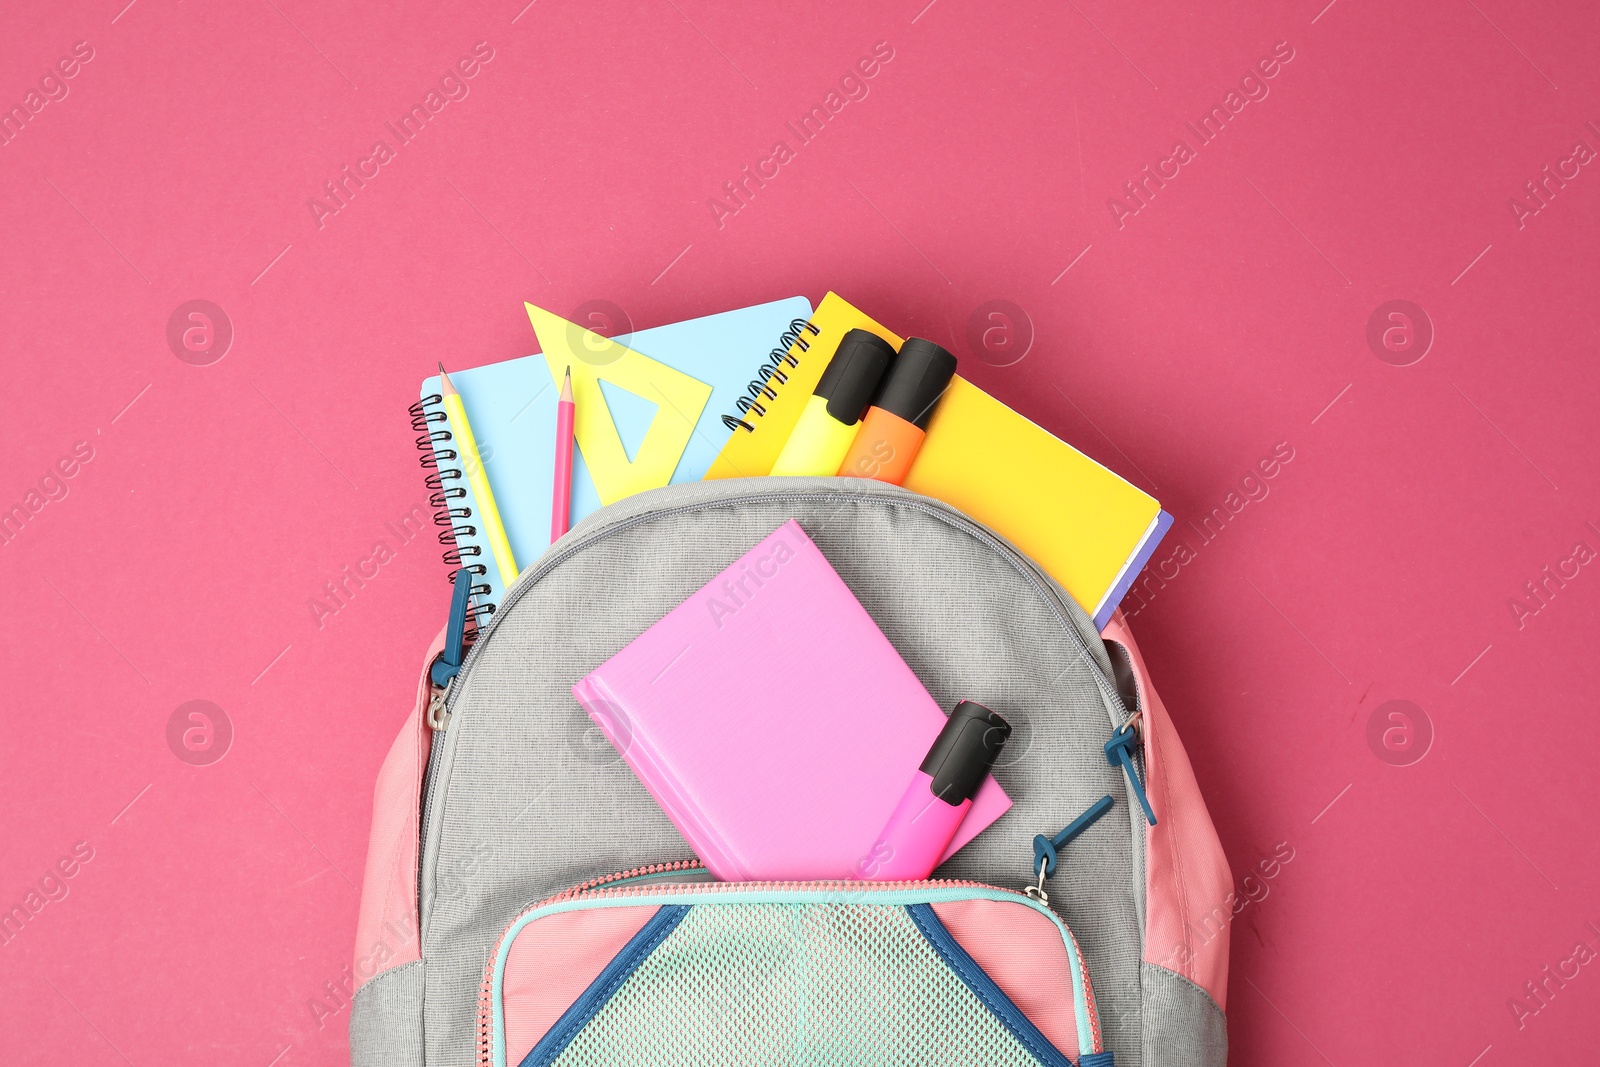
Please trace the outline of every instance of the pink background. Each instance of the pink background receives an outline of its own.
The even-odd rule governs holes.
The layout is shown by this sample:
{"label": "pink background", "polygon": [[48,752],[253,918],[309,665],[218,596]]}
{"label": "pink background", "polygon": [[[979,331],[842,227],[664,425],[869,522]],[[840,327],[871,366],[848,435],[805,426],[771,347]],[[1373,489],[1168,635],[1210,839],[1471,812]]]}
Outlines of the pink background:
{"label": "pink background", "polygon": [[[385,527],[425,501],[405,408],[436,358],[462,366],[530,351],[524,297],[561,311],[608,299],[641,328],[770,298],[836,289],[895,329],[951,345],[975,381],[1158,495],[1179,521],[1158,559],[1191,548],[1132,622],[1193,760],[1248,904],[1236,923],[1229,1017],[1235,1064],[1589,1063],[1600,1037],[1600,963],[1515,1015],[1507,1002],[1600,935],[1594,719],[1600,566],[1584,565],[1541,603],[1523,588],[1600,538],[1595,419],[1600,166],[1586,165],[1521,226],[1508,201],[1582,142],[1600,149],[1600,11],[1586,3],[1252,4],[971,3],[744,5],[693,0],[379,5],[72,0],[11,7],[0,43],[0,103],[10,109],[80,40],[95,55],[0,153],[0,344],[9,357],[3,507],[21,504],[78,441],[93,454],[0,550],[8,703],[0,907],[17,905],[79,841],[94,855],[0,952],[0,1063],[338,1065],[348,1011],[331,994],[349,961],[374,774],[410,702],[419,654],[440,623],[448,591],[432,532],[403,544]],[[320,228],[308,205],[480,40],[494,51],[469,88]],[[777,140],[880,40],[894,50],[868,87],[721,228],[706,203]],[[1106,202],[1171,146],[1281,40],[1294,59],[1120,229]],[[234,324],[232,348],[208,367],[179,361],[165,340],[169,315],[194,297],[216,302]],[[1437,334],[1421,362],[1397,368],[1367,345],[1368,317],[1393,298],[1420,304]],[[221,762],[194,767],[168,748],[168,716],[194,698],[222,707],[236,735]],[[1432,748],[1408,767],[1367,733],[1375,708],[1411,700],[1432,727]],[[382,539],[395,556],[320,628],[307,602]],[[1281,441],[1294,453],[1210,541],[1198,526]],[[1020,309],[993,320],[984,352],[968,339],[973,311],[994,299]],[[1244,875],[1287,845],[1294,859],[1246,885]]]}

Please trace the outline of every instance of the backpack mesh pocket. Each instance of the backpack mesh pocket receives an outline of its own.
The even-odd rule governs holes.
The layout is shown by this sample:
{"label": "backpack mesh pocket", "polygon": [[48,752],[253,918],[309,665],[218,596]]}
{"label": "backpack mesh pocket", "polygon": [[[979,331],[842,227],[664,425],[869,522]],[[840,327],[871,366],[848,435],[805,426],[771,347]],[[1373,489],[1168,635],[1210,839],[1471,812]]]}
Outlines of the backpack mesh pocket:
{"label": "backpack mesh pocket", "polygon": [[[967,954],[926,902],[859,903],[836,900],[663,904],[522,1060],[519,1067],[708,1067],[875,1065],[902,1067],[1070,1067],[1070,1060]],[[1060,937],[1053,945],[1032,945],[1033,952],[1069,953]]]}

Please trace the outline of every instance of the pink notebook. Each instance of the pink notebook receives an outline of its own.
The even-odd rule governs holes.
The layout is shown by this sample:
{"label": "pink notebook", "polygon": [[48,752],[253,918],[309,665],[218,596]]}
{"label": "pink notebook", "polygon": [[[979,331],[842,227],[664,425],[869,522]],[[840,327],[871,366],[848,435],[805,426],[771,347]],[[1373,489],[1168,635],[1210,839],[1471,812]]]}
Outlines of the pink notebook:
{"label": "pink notebook", "polygon": [[[725,881],[847,878],[873,844],[945,721],[944,713],[796,521],[790,520],[579,683],[572,690],[714,875]],[[1006,812],[1012,801],[991,777],[980,788],[945,858]]]}

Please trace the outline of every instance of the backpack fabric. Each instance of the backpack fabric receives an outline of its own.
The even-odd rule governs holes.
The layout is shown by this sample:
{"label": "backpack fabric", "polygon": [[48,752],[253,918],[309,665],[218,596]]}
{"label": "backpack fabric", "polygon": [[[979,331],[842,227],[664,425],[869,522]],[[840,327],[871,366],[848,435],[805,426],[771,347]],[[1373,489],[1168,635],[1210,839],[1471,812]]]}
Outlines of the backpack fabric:
{"label": "backpack fabric", "polygon": [[[353,1067],[534,1067],[539,1064],[1056,1064],[1209,1067],[1224,1064],[1230,873],[1184,752],[1121,615],[1100,635],[1074,600],[1018,550],[946,504],[880,482],[837,478],[762,478],[679,484],[633,496],[590,515],[526,570],[482,631],[446,695],[432,691],[426,672],[443,639],[429,648],[414,707],[380,772],[358,925],[350,1035]],[[797,520],[942,707],[970,698],[1007,716],[1014,733],[993,773],[1015,804],[923,883],[710,884],[682,837],[574,699],[570,687],[787,519]],[[1100,821],[1063,849],[1045,906],[1019,893],[1037,881],[1032,839],[1055,834],[1105,793],[1116,803]],[[1149,825],[1123,771],[1106,759],[1105,742],[1130,719],[1138,725],[1137,765],[1157,821]],[[752,661],[738,684],[759,714],[764,664]]]}

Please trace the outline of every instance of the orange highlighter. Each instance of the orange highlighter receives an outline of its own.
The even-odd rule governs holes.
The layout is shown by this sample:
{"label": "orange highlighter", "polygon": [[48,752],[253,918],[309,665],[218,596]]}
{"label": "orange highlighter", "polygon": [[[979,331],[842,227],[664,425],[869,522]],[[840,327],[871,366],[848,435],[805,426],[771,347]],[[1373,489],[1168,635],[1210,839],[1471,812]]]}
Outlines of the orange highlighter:
{"label": "orange highlighter", "polygon": [[920,337],[905,340],[875,401],[862,419],[861,425],[837,473],[841,476],[867,478],[901,485],[924,439],[931,413],[956,372],[956,357],[938,344]]}

